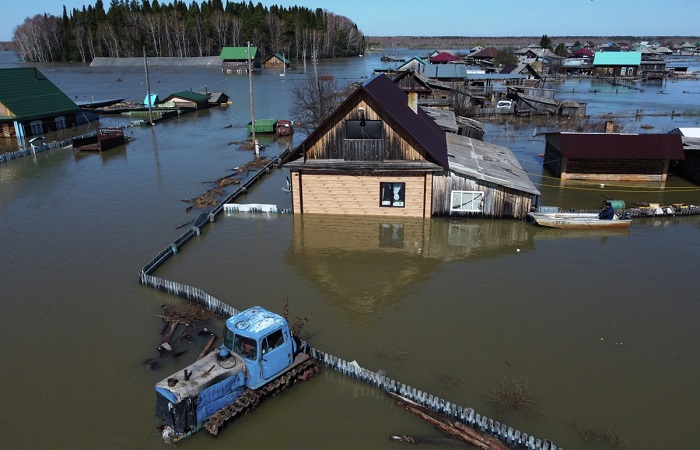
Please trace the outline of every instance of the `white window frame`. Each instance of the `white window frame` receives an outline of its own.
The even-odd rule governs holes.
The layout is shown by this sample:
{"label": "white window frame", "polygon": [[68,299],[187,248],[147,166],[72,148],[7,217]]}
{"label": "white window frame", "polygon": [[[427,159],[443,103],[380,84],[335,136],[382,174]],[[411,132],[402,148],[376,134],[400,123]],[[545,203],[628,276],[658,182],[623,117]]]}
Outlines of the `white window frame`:
{"label": "white window frame", "polygon": [[[482,204],[484,200],[484,191],[466,191],[454,190],[451,192],[450,205],[450,212],[482,212]],[[455,207],[455,205],[459,205],[459,207]]]}
{"label": "white window frame", "polygon": [[30,125],[32,132],[33,135],[42,135],[44,134],[43,123],[41,120],[36,120],[31,122],[30,121]]}
{"label": "white window frame", "polygon": [[620,75],[622,76],[626,76],[626,70],[627,68],[623,66],[622,68],[621,66]]}

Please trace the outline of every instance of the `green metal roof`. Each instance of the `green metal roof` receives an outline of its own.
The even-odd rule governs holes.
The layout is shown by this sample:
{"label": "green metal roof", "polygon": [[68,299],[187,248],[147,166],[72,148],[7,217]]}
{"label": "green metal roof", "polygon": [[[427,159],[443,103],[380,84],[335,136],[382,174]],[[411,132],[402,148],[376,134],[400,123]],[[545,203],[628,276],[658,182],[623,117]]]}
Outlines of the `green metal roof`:
{"label": "green metal roof", "polygon": [[[221,52],[220,57],[221,60],[248,60],[248,47],[224,47]],[[257,54],[257,47],[250,47],[251,60],[255,58]]]}
{"label": "green metal roof", "polygon": [[21,68],[8,68],[0,69],[0,104],[4,105],[12,114],[8,117],[19,120],[29,120],[43,117],[59,115],[78,111],[81,109],[37,69],[33,67],[23,67]]}
{"label": "green metal roof", "polygon": [[208,101],[210,97],[207,95],[191,91],[183,91],[171,94],[166,100],[176,97],[196,102],[206,100]]}
{"label": "green metal roof", "polygon": [[641,63],[641,52],[599,52],[601,51],[595,53],[593,64],[595,66],[603,65],[606,66],[612,66],[616,65],[623,66],[639,66]]}

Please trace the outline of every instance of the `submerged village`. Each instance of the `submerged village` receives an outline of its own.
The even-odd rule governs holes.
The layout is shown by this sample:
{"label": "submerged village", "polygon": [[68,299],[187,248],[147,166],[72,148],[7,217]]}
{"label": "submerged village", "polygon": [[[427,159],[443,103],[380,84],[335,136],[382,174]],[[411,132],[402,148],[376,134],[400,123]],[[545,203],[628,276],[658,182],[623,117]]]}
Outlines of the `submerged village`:
{"label": "submerged village", "polygon": [[[439,437],[396,433],[390,436],[391,444],[464,444],[483,449],[562,449],[563,445],[546,435],[537,423],[524,421],[513,427],[505,410],[532,407],[533,395],[522,378],[512,377],[488,394],[496,413],[466,405],[463,398],[450,398],[450,391],[459,380],[447,373],[437,391],[400,380],[388,370],[361,365],[358,361],[319,348],[303,330],[307,318],[290,318],[286,299],[283,312],[261,305],[239,310],[233,300],[210,295],[208,287],[167,279],[173,264],[202,233],[210,233],[227,214],[249,218],[289,215],[295,219],[310,217],[294,238],[294,246],[317,245],[314,234],[342,248],[349,232],[361,235],[387,249],[411,248],[408,253],[447,261],[466,251],[429,237],[440,229],[430,218],[446,218],[461,223],[485,219],[538,228],[563,228],[565,233],[598,231],[601,242],[655,218],[691,216],[700,213],[700,206],[689,202],[626,202],[610,185],[662,192],[671,178],[682,179],[685,185],[700,186],[700,128],[680,126],[666,132],[629,133],[613,116],[590,117],[591,103],[571,100],[556,84],[572,79],[591,80],[614,91],[660,90],[663,81],[697,86],[700,45],[686,40],[668,48],[659,42],[575,42],[543,47],[542,42],[518,47],[477,46],[469,49],[402,49],[367,45],[353,60],[365,66],[365,79],[345,86],[312,55],[291,56],[286,49],[253,45],[223,47],[219,55],[199,57],[94,57],[89,67],[124,74],[136,66],[145,79],[143,101],[107,97],[78,102],[53,82],[51,68],[22,61],[0,69],[0,123],[4,145],[0,163],[10,165],[45,155],[71,152],[76,160],[97,154],[108,165],[110,153],[125,156],[139,130],[154,130],[200,113],[216,115],[236,108],[247,121],[226,125],[227,129],[245,129],[246,140],[228,141],[225,145],[251,158],[214,182],[200,197],[184,199],[190,220],[176,227],[178,236],[137,270],[140,284],[183,302],[164,302],[158,354],[142,364],[153,371],[178,366],[174,373],[160,373],[154,390],[158,437],[172,444],[201,431],[215,436],[242,433],[233,423],[284,391],[327,370],[389,397],[395,404],[440,432]],[[489,141],[486,125],[506,128],[514,123],[538,124],[532,134],[545,144],[536,158],[541,170],[560,187],[586,188],[615,212],[615,216],[601,217],[597,209],[567,207],[543,202],[542,187],[511,148]],[[280,109],[278,117],[256,116],[253,86],[263,73],[305,87],[296,96],[316,90],[327,95],[332,106],[316,117]],[[231,93],[216,87],[155,94],[148,68],[203,67],[249,84],[249,104],[233,103]],[[608,448],[637,448],[626,434],[610,426],[602,432],[567,417],[568,424],[583,441]],[[249,201],[266,179],[283,172],[283,203]],[[343,216],[348,228],[338,231],[322,218]],[[224,318],[224,331],[211,331],[211,314]],[[310,263],[300,268],[328,275],[333,271]],[[395,347],[389,358],[398,367],[405,353]],[[671,118],[697,111],[670,110]],[[512,369],[510,359],[500,363]],[[367,60],[380,63],[366,68]]]}

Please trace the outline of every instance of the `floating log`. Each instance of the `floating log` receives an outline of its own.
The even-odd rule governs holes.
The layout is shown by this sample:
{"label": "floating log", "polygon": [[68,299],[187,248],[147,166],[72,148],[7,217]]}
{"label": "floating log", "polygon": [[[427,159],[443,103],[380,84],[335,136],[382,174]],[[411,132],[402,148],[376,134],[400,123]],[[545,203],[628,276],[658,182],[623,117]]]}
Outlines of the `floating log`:
{"label": "floating log", "polygon": [[169,324],[161,340],[161,346],[164,344],[168,344],[170,341],[176,329],[179,324],[179,322],[175,321],[169,321]]}
{"label": "floating log", "polygon": [[435,426],[449,436],[483,450],[509,450],[508,446],[489,435],[483,434],[468,426],[457,422],[453,422],[445,416],[399,395],[392,393],[387,393],[397,404],[409,412],[422,418]]}
{"label": "floating log", "polygon": [[442,444],[457,445],[464,446],[464,443],[460,441],[453,438],[445,437],[414,436],[410,435],[392,435],[389,439],[395,442],[403,442],[413,444]]}
{"label": "floating log", "polygon": [[196,360],[200,360],[206,356],[209,352],[213,344],[217,338],[216,336],[212,334],[209,340],[204,348]]}

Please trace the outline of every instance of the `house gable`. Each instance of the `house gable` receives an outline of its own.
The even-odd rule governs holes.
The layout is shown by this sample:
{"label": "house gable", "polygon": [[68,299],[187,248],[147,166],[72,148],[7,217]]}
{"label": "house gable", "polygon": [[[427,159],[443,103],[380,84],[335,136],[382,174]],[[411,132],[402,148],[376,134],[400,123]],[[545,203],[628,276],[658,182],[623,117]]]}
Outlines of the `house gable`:
{"label": "house gable", "polygon": [[[418,163],[423,165],[422,170],[437,170],[448,167],[445,136],[441,128],[420,108],[415,113],[408,105],[408,96],[385,75],[381,74],[370,79],[349,96],[296,150],[284,160],[283,164],[303,158],[306,163],[310,160],[335,160],[334,165],[338,165],[339,161],[372,162],[386,162],[412,164]],[[370,139],[354,139],[353,132],[363,132],[361,123],[364,119],[366,127],[381,131],[381,136],[370,136]],[[378,170],[383,166],[374,164],[373,169]]]}

